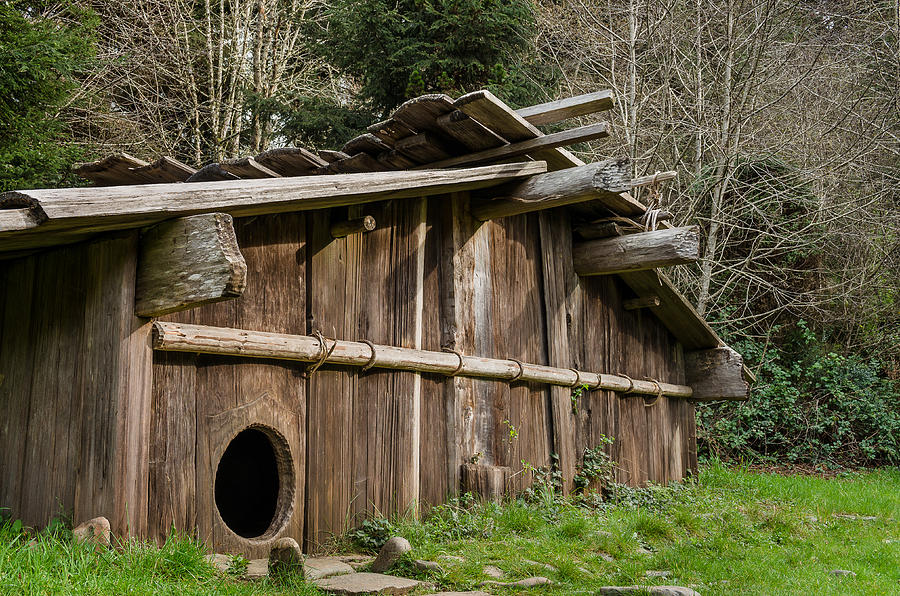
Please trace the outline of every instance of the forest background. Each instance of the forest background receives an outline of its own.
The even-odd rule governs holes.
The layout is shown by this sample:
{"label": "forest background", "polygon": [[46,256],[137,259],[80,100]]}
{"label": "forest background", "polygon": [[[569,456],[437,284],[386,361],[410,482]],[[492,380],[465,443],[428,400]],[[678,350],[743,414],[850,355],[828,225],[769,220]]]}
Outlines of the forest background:
{"label": "forest background", "polygon": [[900,448],[900,3],[892,0],[216,0],[4,0],[0,5],[0,190],[80,184],[71,175],[71,163],[122,151],[150,160],[167,154],[194,166],[289,144],[334,150],[408,97],[432,91],[458,95],[485,86],[516,107],[607,88],[617,94],[612,119],[615,140],[575,147],[585,161],[627,154],[639,175],[674,169],[680,174],[656,200],[682,223],[702,226],[705,240],[699,265],[674,269],[676,283],[758,375],[750,401],[698,406],[701,450],[723,458],[822,466],[899,464]]}

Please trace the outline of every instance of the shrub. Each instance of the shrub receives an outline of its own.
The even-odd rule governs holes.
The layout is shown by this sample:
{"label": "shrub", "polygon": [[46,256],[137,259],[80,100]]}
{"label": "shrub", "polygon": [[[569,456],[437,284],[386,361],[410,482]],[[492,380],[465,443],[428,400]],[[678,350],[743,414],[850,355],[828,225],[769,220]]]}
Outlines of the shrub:
{"label": "shrub", "polygon": [[698,434],[702,451],[731,459],[742,458],[765,461],[786,458],[789,462],[840,465],[883,465],[900,463],[900,384],[884,375],[882,362],[855,354],[843,355],[825,345],[801,320],[776,348],[751,340],[735,342],[734,346],[744,357],[746,363],[757,371],[757,379],[747,403],[712,403],[698,406]]}

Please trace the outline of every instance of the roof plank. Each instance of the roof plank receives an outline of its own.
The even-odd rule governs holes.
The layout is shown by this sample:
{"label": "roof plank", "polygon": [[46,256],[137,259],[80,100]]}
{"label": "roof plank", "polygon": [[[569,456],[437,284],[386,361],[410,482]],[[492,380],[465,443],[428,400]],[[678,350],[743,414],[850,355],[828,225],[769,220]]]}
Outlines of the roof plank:
{"label": "roof plank", "polygon": [[487,187],[545,172],[547,165],[541,161],[449,170],[402,171],[206,182],[82,188],[26,190],[0,194],[0,203],[17,203],[37,202],[48,219],[36,227],[0,232],[0,251],[10,251],[68,243],[75,237],[83,238],[86,233],[141,227],[174,217],[218,211],[240,216],[308,210],[365,203],[388,199],[412,198]]}

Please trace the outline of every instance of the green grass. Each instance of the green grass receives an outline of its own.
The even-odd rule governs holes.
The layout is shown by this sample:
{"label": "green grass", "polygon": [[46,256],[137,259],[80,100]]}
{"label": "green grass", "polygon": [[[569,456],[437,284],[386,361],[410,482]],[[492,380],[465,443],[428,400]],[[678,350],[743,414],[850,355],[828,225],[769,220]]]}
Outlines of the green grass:
{"label": "green grass", "polygon": [[5,523],[0,529],[0,594],[82,594],[86,595],[107,594],[173,595],[184,596],[198,594],[244,595],[257,594],[321,594],[298,579],[272,580],[250,583],[218,573],[205,559],[203,546],[187,537],[172,537],[161,547],[133,542],[120,545],[115,549],[102,549],[72,542],[70,532],[58,526],[29,537],[11,523]]}
{"label": "green grass", "polygon": [[[590,505],[556,498],[543,498],[537,506],[519,502],[480,505],[457,501],[434,509],[420,522],[392,519],[393,531],[411,540],[416,558],[440,561],[444,573],[416,572],[409,560],[401,564],[395,573],[416,577],[448,590],[476,589],[487,577],[481,574],[485,564],[502,568],[510,581],[539,574],[553,579],[554,585],[526,591],[530,594],[593,594],[601,585],[662,584],[693,585],[702,595],[842,594],[900,594],[900,541],[900,521],[900,471],[895,469],[848,473],[831,478],[782,475],[727,468],[715,462],[703,468],[696,481],[667,488],[621,489],[617,504],[608,502]],[[216,573],[205,561],[202,546],[186,538],[174,538],[161,548],[133,543],[99,553],[87,546],[73,544],[67,531],[58,527],[30,538],[8,523],[0,527],[0,594],[314,594],[318,592],[301,581],[249,583]],[[838,578],[827,573],[834,569],[852,570],[857,577]],[[878,517],[873,521],[834,517],[834,513]],[[645,571],[669,571],[672,577],[647,579]],[[509,589],[481,588],[496,594],[515,594]],[[462,556],[461,562],[440,555]]]}

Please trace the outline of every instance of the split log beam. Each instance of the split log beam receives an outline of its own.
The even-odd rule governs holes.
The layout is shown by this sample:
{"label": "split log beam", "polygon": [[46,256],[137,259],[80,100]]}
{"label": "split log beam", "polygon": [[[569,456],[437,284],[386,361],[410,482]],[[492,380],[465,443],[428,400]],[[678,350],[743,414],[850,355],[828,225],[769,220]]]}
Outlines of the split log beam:
{"label": "split log beam", "polygon": [[483,221],[592,200],[617,202],[620,198],[618,194],[627,189],[630,176],[630,162],[626,159],[612,159],[535,176],[521,183],[491,190],[493,198],[473,203],[471,211],[474,217]]}
{"label": "split log beam", "polygon": [[533,125],[543,125],[555,123],[571,118],[590,114],[611,109],[614,104],[613,92],[609,90],[604,90],[519,109],[515,112]]}
{"label": "split log beam", "polygon": [[546,164],[541,161],[452,170],[386,172],[258,179],[186,184],[182,183],[133,186],[28,190],[0,194],[0,205],[21,206],[34,201],[48,217],[41,225],[0,232],[0,251],[21,250],[70,242],[101,231],[143,227],[170,218],[208,212],[226,212],[235,217],[318,209],[359,204],[389,199],[413,198],[488,187],[546,172]]}
{"label": "split log beam", "polygon": [[583,224],[578,224],[572,229],[582,240],[589,240],[613,237],[623,236],[625,232],[621,226],[617,222],[609,221],[598,222]]}
{"label": "split log beam", "polygon": [[511,158],[597,139],[609,136],[609,125],[606,121],[598,123],[562,131],[474,153],[453,157],[423,166],[418,168],[447,168],[489,163]]}
{"label": "split log beam", "polygon": [[744,374],[743,360],[740,354],[726,345],[712,349],[688,352],[685,353],[685,371],[686,381],[693,389],[692,399],[700,401],[727,400],[746,400],[749,396],[749,384]]}
{"label": "split log beam", "polygon": [[238,246],[231,216],[223,213],[210,213],[175,219],[161,223],[147,230],[141,238],[136,280],[135,301],[135,313],[142,317],[153,317],[241,296],[246,284],[247,266]]}
{"label": "split log beam", "polygon": [[637,310],[643,308],[658,307],[661,303],[658,296],[648,296],[625,300],[623,302],[623,306],[625,310]]}
{"label": "split log beam", "polygon": [[335,223],[331,225],[330,229],[331,237],[336,238],[345,237],[352,234],[369,232],[375,229],[376,225],[376,220],[371,216],[368,215],[361,218],[356,218]]}
{"label": "split log beam", "polygon": [[630,234],[625,236],[594,240],[577,244],[573,247],[573,258],[576,273],[581,276],[602,275],[650,269],[664,266],[682,264],[696,261],[699,257],[699,234],[696,226]]}
{"label": "split log beam", "polygon": [[585,385],[589,387],[638,394],[689,398],[692,394],[688,386],[639,380],[630,380],[624,377],[528,363],[520,364],[516,361],[470,356],[458,356],[454,353],[440,352],[339,340],[326,339],[323,346],[316,337],[157,321],[154,324],[154,348],[158,350],[276,359],[306,362],[319,362],[338,365],[364,366],[369,365],[380,368],[452,375],[508,381],[536,382],[571,387]]}
{"label": "split log beam", "polygon": [[442,140],[431,133],[420,133],[398,140],[395,146],[396,150],[409,159],[418,164],[427,164],[427,167],[433,167],[431,164],[435,162],[440,163],[450,158],[453,154],[453,150],[445,145]]}

